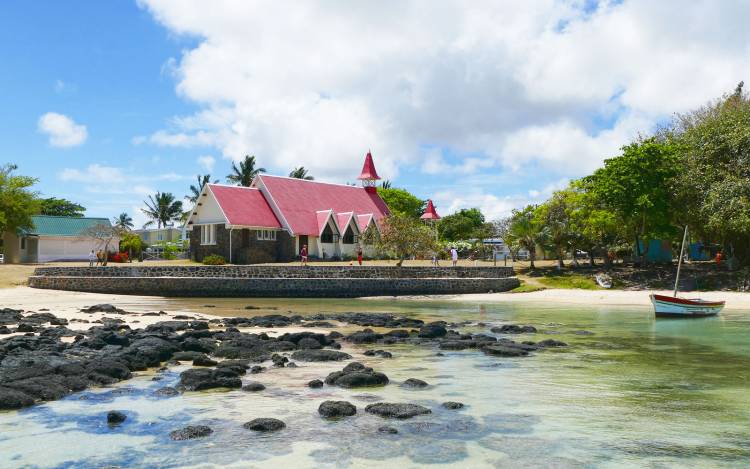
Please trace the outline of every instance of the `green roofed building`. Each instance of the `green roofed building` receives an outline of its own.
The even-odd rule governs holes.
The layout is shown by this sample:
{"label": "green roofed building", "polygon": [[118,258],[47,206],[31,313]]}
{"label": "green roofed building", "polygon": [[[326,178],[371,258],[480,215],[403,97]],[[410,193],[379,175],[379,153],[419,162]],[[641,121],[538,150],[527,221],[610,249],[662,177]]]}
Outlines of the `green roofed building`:
{"label": "green roofed building", "polygon": [[[30,230],[23,230],[14,236],[6,237],[6,262],[37,263],[60,261],[83,261],[88,260],[91,250],[98,251],[101,247],[98,240],[86,235],[87,230],[97,225],[112,226],[108,218],[80,217],[69,217],[38,215],[32,217],[34,228]],[[117,240],[112,245],[117,247]]]}

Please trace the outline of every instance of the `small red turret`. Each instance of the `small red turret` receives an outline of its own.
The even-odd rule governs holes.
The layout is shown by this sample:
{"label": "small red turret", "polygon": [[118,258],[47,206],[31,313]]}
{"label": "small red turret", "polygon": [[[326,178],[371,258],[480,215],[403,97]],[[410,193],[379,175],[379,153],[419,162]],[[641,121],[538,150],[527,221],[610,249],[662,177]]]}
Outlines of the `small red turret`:
{"label": "small red turret", "polygon": [[427,206],[424,213],[420,218],[424,220],[438,220],[441,218],[436,211],[433,203],[431,199],[428,199]]}
{"label": "small red turret", "polygon": [[360,175],[357,179],[361,181],[363,186],[369,191],[375,191],[376,185],[376,181],[381,179],[377,173],[374,164],[372,156],[370,150],[366,155],[364,163],[363,168]]}

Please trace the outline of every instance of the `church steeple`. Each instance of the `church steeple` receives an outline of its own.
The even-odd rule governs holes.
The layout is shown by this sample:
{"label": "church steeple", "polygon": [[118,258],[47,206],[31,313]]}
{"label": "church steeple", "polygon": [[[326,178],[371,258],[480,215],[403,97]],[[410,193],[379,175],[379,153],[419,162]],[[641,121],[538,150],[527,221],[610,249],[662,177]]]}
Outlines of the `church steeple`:
{"label": "church steeple", "polygon": [[366,155],[364,163],[363,168],[360,175],[357,179],[363,182],[362,183],[363,187],[368,188],[375,188],[376,184],[376,181],[381,179],[377,173],[374,164],[372,156],[370,150]]}

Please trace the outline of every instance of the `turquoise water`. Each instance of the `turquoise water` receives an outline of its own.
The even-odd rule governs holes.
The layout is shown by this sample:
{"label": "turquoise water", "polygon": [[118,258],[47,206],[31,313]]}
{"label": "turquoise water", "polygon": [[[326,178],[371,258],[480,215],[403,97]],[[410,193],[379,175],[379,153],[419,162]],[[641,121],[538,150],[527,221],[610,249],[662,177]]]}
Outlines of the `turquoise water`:
{"label": "turquoise water", "polygon": [[[279,309],[251,311],[254,315],[272,312],[372,311],[397,313],[429,320],[473,321],[461,331],[487,333],[490,325],[509,323],[535,324],[541,333],[518,337],[523,340],[558,339],[571,344],[567,349],[543,351],[524,358],[488,357],[477,351],[443,352],[424,346],[343,346],[361,362],[387,374],[393,383],[383,388],[348,390],[335,388],[309,389],[306,383],[341,368],[342,364],[302,364],[296,369],[274,369],[244,378],[265,383],[267,390],[257,394],[239,391],[190,393],[166,400],[149,396],[156,388],[176,384],[181,367],[172,368],[155,382],[150,371],[111,388],[92,390],[22,411],[0,413],[0,467],[96,467],[107,466],[160,467],[379,467],[396,464],[405,468],[431,464],[460,467],[743,467],[750,466],[750,311],[725,311],[720,317],[688,320],[655,320],[649,308],[585,307],[542,304],[489,304],[423,301],[348,300],[344,301],[277,300],[260,305]],[[404,421],[389,421],[364,413],[364,406],[376,400],[419,403],[433,409],[433,414]],[[248,314],[238,300],[155,300],[154,308],[233,315]],[[359,407],[357,417],[332,422],[321,420],[316,411],[321,401],[346,399]],[[260,436],[243,429],[241,424],[257,417],[277,417],[287,422],[285,431]],[[189,424],[207,424],[215,430],[209,438],[184,442],[169,441],[168,432]],[[109,410],[123,410],[129,417],[121,427],[108,428],[104,417]],[[397,384],[410,377],[426,380],[432,386],[423,390],[405,390]],[[367,358],[361,354],[370,347],[392,351],[394,359]],[[439,404],[450,399],[467,405],[460,411],[444,410]],[[381,435],[376,429],[385,423],[400,430],[398,435]]]}

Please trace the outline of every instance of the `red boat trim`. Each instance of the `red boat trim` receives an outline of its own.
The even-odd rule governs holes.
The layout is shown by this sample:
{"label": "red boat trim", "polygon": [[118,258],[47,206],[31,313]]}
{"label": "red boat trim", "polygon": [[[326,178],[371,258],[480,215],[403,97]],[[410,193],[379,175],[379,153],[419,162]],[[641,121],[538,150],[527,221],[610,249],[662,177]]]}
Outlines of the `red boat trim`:
{"label": "red boat trim", "polygon": [[688,299],[678,298],[669,296],[653,294],[655,300],[662,302],[690,306],[697,306],[714,307],[721,306],[725,305],[725,301],[717,301],[713,302],[705,301],[696,301]]}

